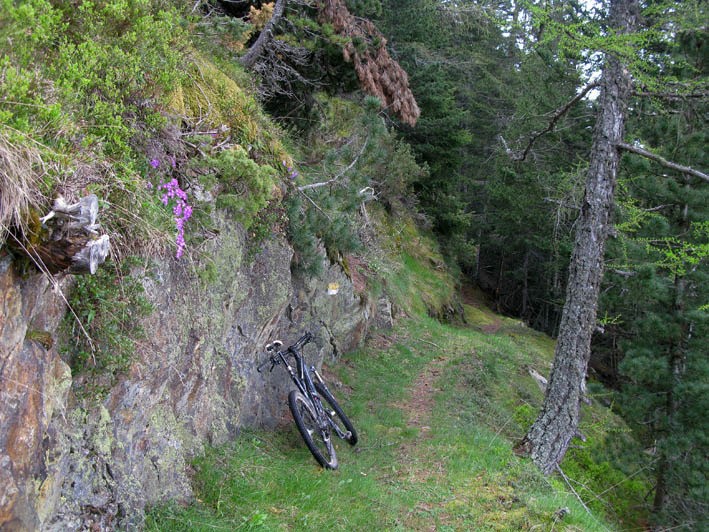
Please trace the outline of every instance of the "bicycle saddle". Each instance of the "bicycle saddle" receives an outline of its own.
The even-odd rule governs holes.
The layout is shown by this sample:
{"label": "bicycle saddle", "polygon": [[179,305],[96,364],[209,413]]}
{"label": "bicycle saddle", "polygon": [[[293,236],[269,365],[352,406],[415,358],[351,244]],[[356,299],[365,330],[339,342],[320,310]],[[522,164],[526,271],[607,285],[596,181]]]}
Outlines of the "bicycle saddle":
{"label": "bicycle saddle", "polygon": [[283,344],[283,342],[279,340],[273,341],[275,342],[270,343],[265,346],[265,351],[270,352],[274,350],[278,350]]}

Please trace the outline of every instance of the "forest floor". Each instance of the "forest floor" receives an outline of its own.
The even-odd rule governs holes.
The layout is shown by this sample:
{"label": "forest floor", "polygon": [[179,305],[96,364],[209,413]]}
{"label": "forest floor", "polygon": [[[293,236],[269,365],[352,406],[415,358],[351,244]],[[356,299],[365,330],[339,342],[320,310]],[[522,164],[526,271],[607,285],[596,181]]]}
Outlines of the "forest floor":
{"label": "forest floor", "polygon": [[[360,351],[344,356],[340,363],[326,368],[333,392],[358,429],[360,440],[354,449],[342,442],[337,448],[340,465],[338,471],[323,471],[308,453],[294,426],[271,432],[245,431],[236,442],[211,450],[195,462],[195,500],[187,506],[172,505],[155,508],[148,515],[147,530],[414,530],[418,531],[489,530],[636,530],[638,516],[626,509],[637,506],[634,494],[642,492],[631,472],[616,471],[608,462],[589,460],[606,435],[619,427],[614,415],[597,405],[584,407],[586,442],[573,443],[584,452],[562,463],[570,482],[540,475],[529,460],[515,456],[511,448],[534,417],[542,396],[537,383],[528,375],[530,369],[546,374],[553,354],[553,341],[515,321],[494,314],[482,304],[465,304],[467,325],[447,325],[426,317],[402,319],[391,331],[380,331]],[[603,469],[602,480],[594,471]]]}

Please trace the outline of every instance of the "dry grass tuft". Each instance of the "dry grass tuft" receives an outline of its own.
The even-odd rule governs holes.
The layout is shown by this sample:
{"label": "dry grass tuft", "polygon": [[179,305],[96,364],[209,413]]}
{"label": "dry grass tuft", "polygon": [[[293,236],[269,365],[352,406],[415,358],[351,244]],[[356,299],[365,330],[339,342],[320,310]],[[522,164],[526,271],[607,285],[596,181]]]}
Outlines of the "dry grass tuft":
{"label": "dry grass tuft", "polygon": [[39,210],[41,203],[47,203],[38,186],[45,171],[45,165],[38,150],[27,145],[15,144],[4,134],[0,131],[0,243],[3,243],[10,228],[15,228],[21,234],[26,234],[28,215],[31,209]]}

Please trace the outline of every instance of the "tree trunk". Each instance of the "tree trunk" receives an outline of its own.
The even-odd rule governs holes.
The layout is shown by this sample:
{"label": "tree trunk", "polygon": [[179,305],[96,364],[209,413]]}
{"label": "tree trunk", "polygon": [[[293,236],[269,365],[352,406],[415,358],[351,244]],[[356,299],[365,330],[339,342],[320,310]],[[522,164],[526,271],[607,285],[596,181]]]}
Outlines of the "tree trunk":
{"label": "tree trunk", "polygon": [[262,30],[257,39],[245,55],[241,57],[240,62],[246,68],[252,68],[262,53],[265,47],[273,37],[273,29],[283,16],[286,0],[277,0],[274,9],[272,17]]}
{"label": "tree trunk", "polygon": [[[537,466],[546,474],[553,472],[563,458],[579,423],[579,404],[585,385],[585,379],[590,352],[590,342],[596,319],[597,304],[602,276],[605,243],[609,233],[614,202],[614,190],[620,156],[617,145],[623,141],[626,114],[631,86],[630,75],[617,57],[607,54],[602,72],[600,101],[590,157],[584,200],[578,221],[566,295],[560,326],[554,361],[543,406],[537,419],[516,449],[518,453],[530,455]],[[637,23],[637,0],[612,0],[610,6],[611,25],[620,33],[633,32]]]}

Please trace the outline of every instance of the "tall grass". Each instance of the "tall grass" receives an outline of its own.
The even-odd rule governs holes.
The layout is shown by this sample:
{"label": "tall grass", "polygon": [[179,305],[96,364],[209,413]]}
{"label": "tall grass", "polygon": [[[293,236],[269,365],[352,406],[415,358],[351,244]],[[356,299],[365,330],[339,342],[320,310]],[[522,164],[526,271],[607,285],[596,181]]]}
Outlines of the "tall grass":
{"label": "tall grass", "polygon": [[10,140],[4,132],[0,131],[0,196],[0,246],[10,228],[17,228],[20,234],[26,234],[28,230],[28,222],[31,209],[38,210],[41,203],[44,199],[39,191],[41,179],[41,172],[43,164],[39,151],[29,145],[21,145]]}

